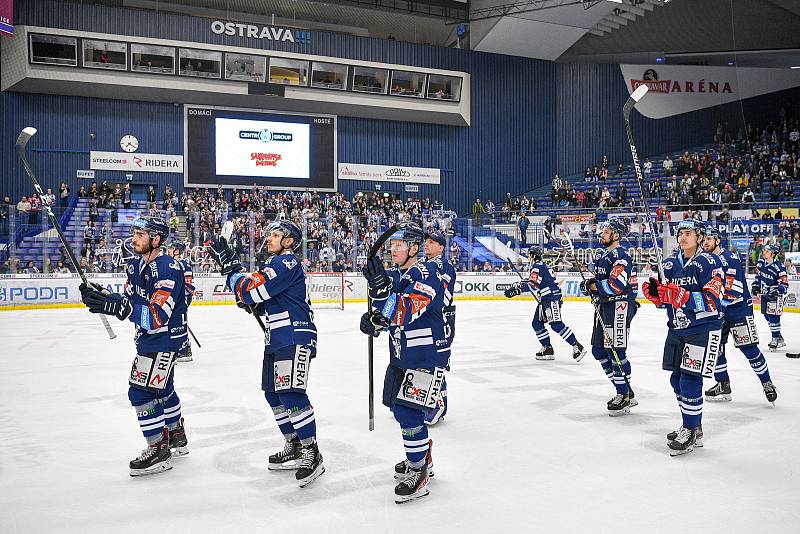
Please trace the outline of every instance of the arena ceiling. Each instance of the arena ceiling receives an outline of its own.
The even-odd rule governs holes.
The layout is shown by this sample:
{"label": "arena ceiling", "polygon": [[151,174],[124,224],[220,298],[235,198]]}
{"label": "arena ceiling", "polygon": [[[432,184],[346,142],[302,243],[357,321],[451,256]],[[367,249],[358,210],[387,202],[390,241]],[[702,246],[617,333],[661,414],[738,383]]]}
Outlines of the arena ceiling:
{"label": "arena ceiling", "polygon": [[800,66],[800,1],[794,0],[388,0],[94,0],[93,3],[262,23],[274,23],[349,34],[452,47],[459,41],[456,30],[461,23],[468,22],[470,48],[481,51],[567,62],[653,63],[661,56],[667,64],[728,65],[770,67]]}

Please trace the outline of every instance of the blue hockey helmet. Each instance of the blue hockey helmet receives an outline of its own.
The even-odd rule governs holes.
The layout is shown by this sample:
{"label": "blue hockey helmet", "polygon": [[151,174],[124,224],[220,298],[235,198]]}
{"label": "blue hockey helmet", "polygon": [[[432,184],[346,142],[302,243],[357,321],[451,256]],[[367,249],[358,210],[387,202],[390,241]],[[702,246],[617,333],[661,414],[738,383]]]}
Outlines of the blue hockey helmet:
{"label": "blue hockey helmet", "polygon": [[710,224],[711,225],[706,225],[706,234],[704,234],[708,237],[713,237],[719,240],[723,239],[721,233],[719,229],[716,225]]}
{"label": "blue hockey helmet", "polygon": [[675,233],[676,239],[681,230],[693,230],[700,237],[706,237],[708,231],[707,226],[701,221],[695,219],[689,218],[691,219],[685,219],[678,224],[676,228]]}
{"label": "blue hockey helmet", "polygon": [[612,218],[614,219],[609,219],[599,224],[597,228],[598,232],[602,232],[604,229],[609,228],[612,232],[617,233],[620,237],[620,239],[628,235],[628,226],[627,221],[621,218]]}
{"label": "blue hockey helmet", "polygon": [[425,238],[433,241],[439,244],[445,248],[447,241],[445,236],[443,232],[436,230],[432,230],[426,234]]}
{"label": "blue hockey helmet", "polygon": [[768,250],[769,251],[775,256],[779,255],[781,251],[781,247],[779,245],[772,243],[773,244],[768,244],[764,246],[764,250]]}
{"label": "blue hockey helmet", "polygon": [[528,250],[528,256],[529,260],[536,261],[540,261],[543,257],[543,251],[541,247],[537,246],[531,246]]}
{"label": "blue hockey helmet", "polygon": [[413,222],[405,222],[397,224],[397,230],[390,236],[389,240],[403,240],[410,244],[415,243],[420,244],[424,241],[425,235],[421,227],[417,224]]}
{"label": "blue hockey helmet", "polygon": [[185,251],[186,247],[185,243],[181,241],[172,241],[174,242],[170,243],[169,247],[177,251],[182,253]]}
{"label": "blue hockey helmet", "polygon": [[299,226],[293,222],[288,220],[276,220],[268,226],[268,232],[274,231],[278,231],[282,233],[284,237],[291,237],[293,240],[292,249],[295,253],[302,247],[302,232]]}
{"label": "blue hockey helmet", "polygon": [[139,229],[148,233],[151,239],[157,235],[161,236],[161,244],[164,245],[169,236],[170,229],[164,218],[144,215],[137,218],[132,225],[132,229]]}

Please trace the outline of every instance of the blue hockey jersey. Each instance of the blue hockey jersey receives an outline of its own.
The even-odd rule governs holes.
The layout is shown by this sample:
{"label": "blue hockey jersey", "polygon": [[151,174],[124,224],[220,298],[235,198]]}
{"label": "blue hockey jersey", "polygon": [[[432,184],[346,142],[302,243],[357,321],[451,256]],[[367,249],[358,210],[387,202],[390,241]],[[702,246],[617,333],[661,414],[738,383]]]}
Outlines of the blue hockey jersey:
{"label": "blue hockey jersey", "polygon": [[762,295],[767,295],[776,288],[780,295],[787,294],[789,285],[788,278],[784,265],[779,261],[772,261],[770,264],[759,262],[754,283],[760,285],[760,290]]}
{"label": "blue hockey jersey", "polygon": [[392,291],[387,298],[373,300],[373,307],[382,313],[390,322],[389,331],[391,364],[402,369],[445,367],[450,354],[449,341],[445,333],[445,322],[442,311],[444,306],[444,287],[441,256],[429,261],[418,261],[404,272],[396,266],[386,271],[393,283]]}
{"label": "blue hockey jersey", "polygon": [[228,285],[234,293],[236,300],[249,305],[262,304],[256,308],[257,313],[263,313],[266,319],[267,333],[265,340],[266,350],[271,353],[289,345],[302,345],[311,347],[312,355],[316,355],[317,339],[317,331],[313,319],[313,313],[307,287],[307,278],[296,256],[290,253],[270,257],[259,270],[251,274],[233,273],[228,276]]}
{"label": "blue hockey jersey", "polygon": [[668,327],[672,330],[679,330],[682,335],[690,335],[720,329],[722,325],[721,313],[723,289],[723,271],[721,262],[717,256],[703,251],[689,259],[685,258],[679,248],[675,255],[664,261],[664,274],[667,280],[691,292],[688,301],[681,309],[667,304],[661,306],[667,309]]}
{"label": "blue hockey jersey", "polygon": [[619,246],[605,251],[596,258],[594,274],[598,293],[602,300],[624,300],[635,301],[638,289],[637,272],[633,260],[624,248]]}
{"label": "blue hockey jersey", "polygon": [[522,284],[522,289],[531,291],[532,294],[538,292],[539,300],[543,302],[561,301],[562,297],[561,290],[555,278],[553,271],[548,265],[542,262],[531,262],[529,266],[529,277],[528,282]]}
{"label": "blue hockey jersey", "polygon": [[186,315],[189,304],[186,299],[185,272],[182,263],[166,255],[162,254],[147,263],[139,257],[125,259],[127,278],[124,290],[131,302],[133,309],[129,319],[137,325],[136,341],[137,351],[141,353],[176,352],[187,339]]}
{"label": "blue hockey jersey", "polygon": [[738,254],[725,249],[718,255],[724,274],[724,290],[722,304],[726,320],[735,321],[753,314],[753,300],[745,276],[743,262]]}

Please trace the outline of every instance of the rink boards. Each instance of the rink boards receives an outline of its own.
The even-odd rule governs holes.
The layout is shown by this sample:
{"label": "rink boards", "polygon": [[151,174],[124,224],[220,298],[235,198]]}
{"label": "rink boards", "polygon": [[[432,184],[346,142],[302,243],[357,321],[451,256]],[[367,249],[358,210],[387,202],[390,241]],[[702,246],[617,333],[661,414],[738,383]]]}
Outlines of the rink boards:
{"label": "rink boards", "polygon": [[[81,282],[77,275],[67,274],[37,274],[33,275],[0,275],[0,310],[76,307],[82,306],[78,287]],[[453,292],[456,300],[504,300],[503,291],[520,279],[516,274],[498,273],[458,273]],[[194,279],[196,290],[193,305],[216,305],[233,304],[233,296],[225,286],[225,278],[216,274],[195,274]],[[344,298],[347,303],[366,302],[366,280],[358,273],[349,273],[344,275]],[[335,303],[338,299],[338,288],[331,281],[311,284],[309,289],[312,303]],[[579,291],[581,277],[576,274],[556,274],[565,300],[587,300]],[[125,274],[98,274],[90,276],[91,280],[104,286],[113,292],[121,292],[126,278]],[[790,288],[784,310],[796,312],[800,311],[800,276],[790,276]],[[517,300],[532,299],[529,295],[516,297]],[[638,299],[646,303],[639,287]],[[754,277],[748,277],[749,285]]]}

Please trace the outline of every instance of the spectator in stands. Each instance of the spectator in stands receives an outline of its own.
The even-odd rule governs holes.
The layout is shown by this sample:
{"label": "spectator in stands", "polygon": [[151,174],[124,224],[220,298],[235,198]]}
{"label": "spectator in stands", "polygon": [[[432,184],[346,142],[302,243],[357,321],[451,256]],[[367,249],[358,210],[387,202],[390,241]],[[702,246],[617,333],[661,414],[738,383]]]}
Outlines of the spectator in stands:
{"label": "spectator in stands", "polygon": [[615,174],[616,177],[621,176],[624,172],[624,166],[622,162],[620,162],[617,167]]}
{"label": "spectator in stands", "polygon": [[55,273],[62,274],[67,274],[71,272],[70,270],[65,264],[62,260],[59,260],[54,271]]}
{"label": "spectator in stands", "polygon": [[54,208],[56,207],[55,200],[55,196],[52,190],[52,188],[48,188],[47,191],[42,199],[42,202],[46,205],[50,206]]}
{"label": "spectator in stands", "polygon": [[517,225],[519,230],[519,239],[521,247],[527,245],[527,232],[529,225],[529,221],[527,215],[521,213],[519,217]]}
{"label": "spectator in stands", "polygon": [[779,183],[777,180],[773,180],[770,186],[769,190],[770,202],[778,202],[781,192],[781,188]]}
{"label": "spectator in stands", "polygon": [[762,216],[761,215],[761,220],[767,222],[772,222],[774,219],[771,213],[771,209],[766,209]]}
{"label": "spectator in stands", "polygon": [[29,213],[29,219],[28,223],[31,225],[35,225],[39,224],[39,214],[41,210],[42,199],[38,193],[33,193],[29,200],[31,207]]}
{"label": "spectator in stands", "polygon": [[169,223],[171,234],[174,236],[177,231],[178,223],[179,223],[179,219],[176,213],[177,212],[172,211],[169,219]]}
{"label": "spectator in stands", "polygon": [[489,199],[487,199],[485,207],[485,213],[489,218],[492,225],[495,221],[494,217],[495,213],[495,204]]}
{"label": "spectator in stands", "polygon": [[774,219],[777,220],[782,220],[783,218],[783,216],[782,211],[780,207],[778,207],[774,215]]}
{"label": "spectator in stands", "polygon": [[35,266],[32,260],[29,260],[26,264],[25,268],[22,270],[23,274],[36,274],[40,273],[40,272],[39,268]]}
{"label": "spectator in stands", "polygon": [[472,208],[472,213],[475,224],[480,224],[484,210],[483,206],[479,198],[477,198]]}
{"label": "spectator in stands", "polygon": [[88,198],[88,193],[85,188],[85,186],[81,185],[79,189],[78,196],[78,198]]}
{"label": "spectator in stands", "polygon": [[673,168],[673,162],[669,155],[667,155],[662,163],[662,165],[664,176],[668,176],[671,175]]}
{"label": "spectator in stands", "polygon": [[589,167],[587,167],[584,173],[584,181],[592,181],[593,176],[592,171],[593,170]]}
{"label": "spectator in stands", "polygon": [[130,209],[132,202],[132,191],[129,183],[126,183],[122,195],[122,204],[124,209]]}
{"label": "spectator in stands", "polygon": [[94,182],[90,185],[90,189],[88,195],[89,197],[97,199],[99,195],[98,187],[96,182]]}
{"label": "spectator in stands", "polygon": [[650,160],[646,158],[644,163],[643,166],[643,174],[645,181],[649,181],[651,177],[653,163]]}
{"label": "spectator in stands", "polygon": [[99,216],[98,202],[97,199],[91,198],[89,201],[88,217],[89,221],[93,222],[97,220]]}
{"label": "spectator in stands", "polygon": [[617,188],[616,197],[617,206],[624,206],[627,200],[627,190],[623,182],[620,182]]}
{"label": "spectator in stands", "polygon": [[154,188],[151,184],[148,188],[147,195],[148,208],[150,209],[155,205],[156,199],[156,192]]}
{"label": "spectator in stands", "polygon": [[450,255],[451,261],[456,260],[454,261],[458,261],[460,257],[461,251],[461,250],[454,238],[451,242],[450,249]]}
{"label": "spectator in stands", "polygon": [[63,211],[68,207],[69,199],[70,189],[67,184],[62,182],[59,189],[59,194],[60,206]]}
{"label": "spectator in stands", "polygon": [[783,195],[785,200],[790,201],[793,199],[793,190],[792,181],[787,179],[784,183],[783,188]]}
{"label": "spectator in stands", "polygon": [[29,213],[31,209],[31,204],[29,201],[27,196],[22,196],[21,200],[17,203],[16,208],[17,211],[20,216],[24,216],[29,217]]}
{"label": "spectator in stands", "polygon": [[728,209],[724,208],[717,217],[717,221],[724,224],[728,224],[730,221],[730,214]]}

